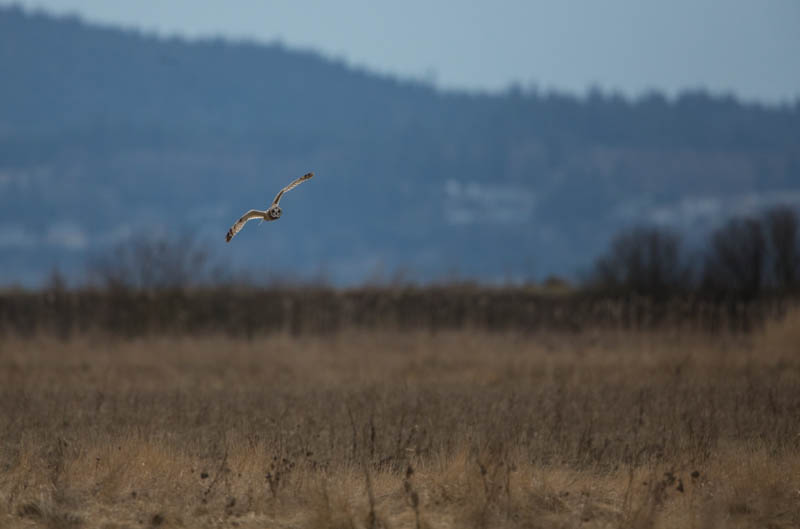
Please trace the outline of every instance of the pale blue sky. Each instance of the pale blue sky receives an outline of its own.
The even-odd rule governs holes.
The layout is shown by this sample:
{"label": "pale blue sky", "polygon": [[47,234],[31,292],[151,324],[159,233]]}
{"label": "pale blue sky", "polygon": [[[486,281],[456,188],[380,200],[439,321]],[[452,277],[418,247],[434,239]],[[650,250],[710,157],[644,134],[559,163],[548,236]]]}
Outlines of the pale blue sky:
{"label": "pale blue sky", "polygon": [[655,87],[672,95],[683,89],[703,87],[717,93],[730,92],[748,100],[774,102],[795,101],[800,95],[800,0],[555,0],[547,2],[530,0],[475,0],[471,1],[417,0],[394,1],[362,0],[311,1],[305,0],[28,0],[13,2],[0,0],[0,5],[14,3],[60,13],[76,13],[90,21],[135,27],[163,35],[179,34],[190,37],[218,35],[269,42],[279,39],[288,46],[314,50],[372,70],[410,77],[433,79],[438,87],[477,90],[501,90],[513,82],[584,93],[591,84],[635,96]]}

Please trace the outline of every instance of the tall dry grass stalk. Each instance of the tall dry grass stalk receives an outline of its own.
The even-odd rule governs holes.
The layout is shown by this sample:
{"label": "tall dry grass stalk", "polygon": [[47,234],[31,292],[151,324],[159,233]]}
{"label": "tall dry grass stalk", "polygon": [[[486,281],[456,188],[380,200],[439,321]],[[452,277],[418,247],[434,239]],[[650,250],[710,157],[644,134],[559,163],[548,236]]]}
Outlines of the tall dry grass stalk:
{"label": "tall dry grass stalk", "polygon": [[758,335],[734,336],[659,332],[513,333],[453,332],[343,332],[324,337],[293,337],[289,332],[247,341],[217,336],[122,340],[89,333],[64,341],[41,337],[0,341],[0,527],[425,527],[790,527],[800,525],[800,366],[793,318]]}

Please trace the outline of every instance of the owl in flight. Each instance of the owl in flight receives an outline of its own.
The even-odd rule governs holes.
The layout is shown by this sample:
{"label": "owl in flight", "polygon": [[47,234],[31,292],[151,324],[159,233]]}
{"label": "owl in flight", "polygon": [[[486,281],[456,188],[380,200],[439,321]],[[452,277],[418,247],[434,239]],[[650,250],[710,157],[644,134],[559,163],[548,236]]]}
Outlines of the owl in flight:
{"label": "owl in flight", "polygon": [[274,221],[281,217],[282,211],[279,206],[279,202],[283,194],[297,186],[301,183],[313,177],[314,173],[310,172],[298,178],[282,189],[278,193],[270,207],[265,211],[255,210],[251,210],[244,214],[228,231],[226,237],[226,242],[230,242],[233,237],[238,233],[249,220],[256,219],[260,219],[263,221]]}

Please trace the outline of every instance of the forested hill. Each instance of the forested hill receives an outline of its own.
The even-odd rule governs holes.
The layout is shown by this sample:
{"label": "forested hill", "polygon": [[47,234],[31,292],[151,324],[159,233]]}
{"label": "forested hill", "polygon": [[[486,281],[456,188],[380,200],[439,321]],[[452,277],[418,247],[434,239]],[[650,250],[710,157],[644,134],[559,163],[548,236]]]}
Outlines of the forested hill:
{"label": "forested hill", "polygon": [[[657,222],[697,233],[732,213],[743,213],[777,201],[800,204],[800,103],[773,108],[693,91],[670,100],[656,93],[633,100],[598,92],[579,97],[514,87],[501,94],[444,93],[424,83],[379,76],[309,52],[296,51],[277,44],[165,38],[10,8],[0,8],[0,265],[3,282],[30,282],[46,275],[55,264],[76,274],[92,256],[136,234],[191,232],[214,257],[257,274],[309,276],[321,273],[340,283],[401,269],[420,280],[454,273],[487,280],[574,273],[600,251],[617,228],[634,223]],[[288,180],[311,169],[318,178],[287,197],[280,225],[249,226],[227,247],[222,235],[243,210],[265,205]]]}

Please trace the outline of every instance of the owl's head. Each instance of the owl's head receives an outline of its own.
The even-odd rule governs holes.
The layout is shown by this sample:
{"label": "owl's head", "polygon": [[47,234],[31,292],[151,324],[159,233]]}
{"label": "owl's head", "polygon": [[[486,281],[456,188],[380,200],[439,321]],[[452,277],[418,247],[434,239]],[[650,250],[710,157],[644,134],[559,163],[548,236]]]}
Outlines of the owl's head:
{"label": "owl's head", "polygon": [[282,212],[281,208],[279,206],[275,205],[270,208],[268,212],[269,217],[274,220],[279,219],[282,213]]}

